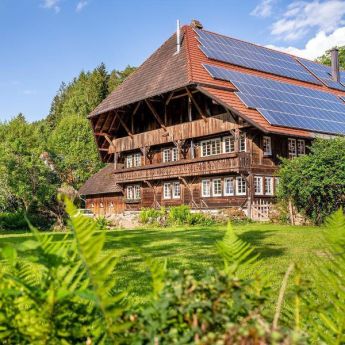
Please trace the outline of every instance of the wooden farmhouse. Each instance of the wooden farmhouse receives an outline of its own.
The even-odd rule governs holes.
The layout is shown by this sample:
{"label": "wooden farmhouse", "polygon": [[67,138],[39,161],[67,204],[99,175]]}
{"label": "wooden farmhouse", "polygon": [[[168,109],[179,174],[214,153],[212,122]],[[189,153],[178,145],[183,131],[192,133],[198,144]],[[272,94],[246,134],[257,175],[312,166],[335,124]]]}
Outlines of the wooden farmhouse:
{"label": "wooden farmhouse", "polygon": [[292,158],[306,154],[313,138],[345,134],[345,72],[338,69],[337,50],[332,50],[332,68],[304,59],[204,30],[198,21],[193,21],[191,25],[182,26],[89,115],[100,158],[107,165],[87,181],[80,191],[88,208],[98,215],[106,215],[150,207],[172,206],[186,204],[197,210],[211,210],[235,207],[243,209],[249,217],[257,218],[274,201],[279,179],[275,176],[281,156]]}

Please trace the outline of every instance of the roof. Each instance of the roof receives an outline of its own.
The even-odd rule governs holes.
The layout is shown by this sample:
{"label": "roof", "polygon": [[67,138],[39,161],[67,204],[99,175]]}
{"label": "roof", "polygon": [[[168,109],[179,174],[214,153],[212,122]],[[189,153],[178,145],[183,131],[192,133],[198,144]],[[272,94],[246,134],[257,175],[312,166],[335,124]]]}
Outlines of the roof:
{"label": "roof", "polygon": [[115,183],[113,171],[113,164],[108,164],[108,165],[89,178],[80,189],[79,192],[82,195],[107,194],[112,193],[118,193],[122,192],[121,187]]}
{"label": "roof", "polygon": [[176,50],[176,34],[174,34],[158,49],[134,72],[121,84],[102,102],[96,107],[89,117],[129,104],[160,94],[186,86],[188,83],[187,62],[186,45],[182,43],[181,49],[179,54],[175,54]]}
{"label": "roof", "polygon": [[[253,125],[265,132],[296,136],[310,137],[315,135],[312,131],[287,127],[271,125],[258,110],[249,108],[235,95],[236,87],[229,82],[212,78],[203,65],[207,64],[266,78],[312,89],[345,96],[345,92],[332,89],[322,84],[318,85],[307,82],[235,65],[208,58],[201,50],[196,30],[190,26],[182,26],[182,41],[180,53],[176,54],[176,34],[173,35],[95,109],[88,117],[92,117],[129,104],[192,84],[199,86],[199,90],[231,110]],[[222,38],[227,36],[218,35]],[[210,32],[201,30],[203,32]]]}

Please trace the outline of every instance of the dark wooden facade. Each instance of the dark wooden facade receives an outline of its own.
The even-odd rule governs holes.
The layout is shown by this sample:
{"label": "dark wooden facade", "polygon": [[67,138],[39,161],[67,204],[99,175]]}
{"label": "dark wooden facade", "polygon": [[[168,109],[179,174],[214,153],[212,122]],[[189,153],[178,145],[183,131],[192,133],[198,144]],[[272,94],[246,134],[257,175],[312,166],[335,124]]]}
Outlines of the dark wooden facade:
{"label": "dark wooden facade", "polygon": [[[122,84],[91,113],[89,117],[101,160],[107,164],[106,172],[91,178],[81,190],[86,200],[86,206],[98,214],[105,215],[149,207],[171,206],[185,204],[199,210],[240,207],[251,217],[254,205],[274,202],[276,188],[279,181],[276,177],[277,169],[281,157],[292,157],[304,153],[314,136],[311,132],[295,128],[272,126],[257,110],[246,107],[236,95],[236,88],[229,82],[212,78],[202,66],[210,60],[201,52],[193,27],[186,26],[181,29],[183,38],[180,51],[176,54],[176,39],[175,34],[168,40],[131,76]],[[324,90],[325,87],[263,73],[212,60],[213,65],[316,89]]]}

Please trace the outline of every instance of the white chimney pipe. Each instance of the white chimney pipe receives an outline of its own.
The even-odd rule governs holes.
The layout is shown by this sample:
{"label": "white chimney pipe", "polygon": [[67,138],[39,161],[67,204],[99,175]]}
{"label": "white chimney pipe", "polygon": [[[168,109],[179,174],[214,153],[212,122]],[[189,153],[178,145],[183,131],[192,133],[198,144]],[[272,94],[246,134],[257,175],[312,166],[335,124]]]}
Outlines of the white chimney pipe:
{"label": "white chimney pipe", "polygon": [[176,32],[177,48],[176,53],[179,53],[180,51],[181,42],[180,37],[180,22],[181,21],[177,20],[177,28]]}

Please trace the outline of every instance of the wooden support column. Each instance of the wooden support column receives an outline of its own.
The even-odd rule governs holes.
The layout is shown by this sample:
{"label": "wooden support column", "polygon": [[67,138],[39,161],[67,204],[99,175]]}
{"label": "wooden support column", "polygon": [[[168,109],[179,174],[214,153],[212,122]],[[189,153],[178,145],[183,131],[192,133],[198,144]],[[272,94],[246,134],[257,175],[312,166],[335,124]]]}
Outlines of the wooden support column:
{"label": "wooden support column", "polygon": [[160,204],[157,199],[156,188],[157,186],[151,184],[149,181],[145,180],[143,182],[149,186],[149,189],[150,187],[153,191],[154,198],[153,207],[154,208],[160,208]]}
{"label": "wooden support column", "polygon": [[[192,120],[192,105],[191,100],[192,99],[188,98],[188,121],[191,122],[192,122],[193,118]],[[193,159],[195,158],[194,145],[193,139],[190,140],[190,145],[191,159]]]}
{"label": "wooden support column", "polygon": [[118,116],[118,118],[121,124],[124,128],[129,136],[132,138],[133,138],[133,134],[132,133],[128,127],[122,119],[121,116]]}
{"label": "wooden support column", "polygon": [[197,110],[199,114],[204,120],[206,122],[207,122],[207,118],[196,101],[189,89],[186,86],[186,90],[190,101],[193,103]]}

